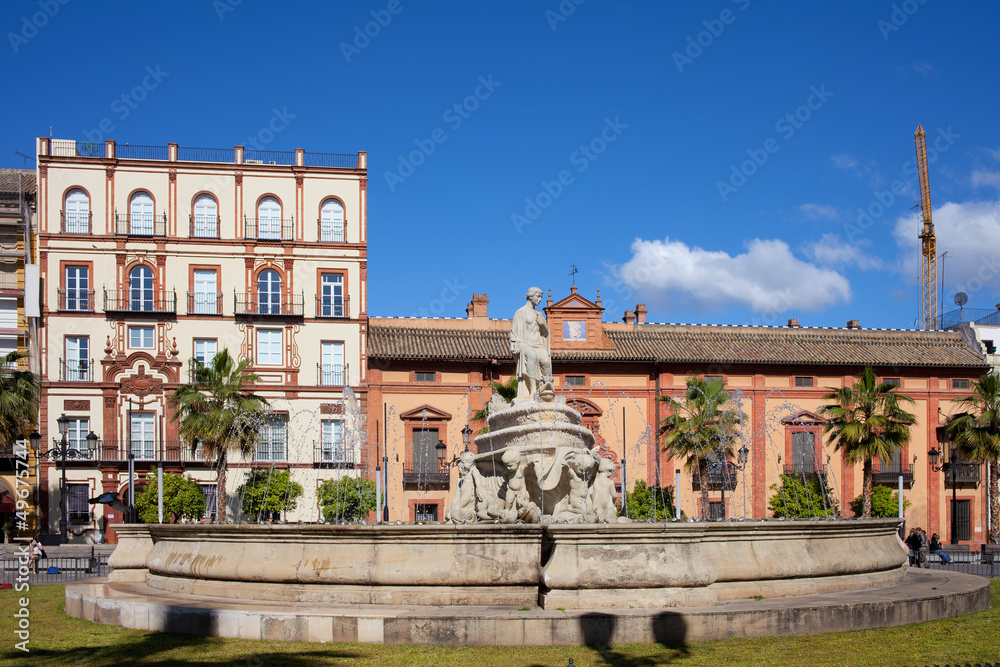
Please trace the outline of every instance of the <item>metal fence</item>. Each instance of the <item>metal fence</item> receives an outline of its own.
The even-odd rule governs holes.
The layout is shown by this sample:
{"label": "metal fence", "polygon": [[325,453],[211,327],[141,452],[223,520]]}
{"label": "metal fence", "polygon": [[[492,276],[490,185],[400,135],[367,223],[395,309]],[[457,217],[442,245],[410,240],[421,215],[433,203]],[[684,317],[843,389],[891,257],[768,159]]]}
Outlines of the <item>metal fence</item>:
{"label": "metal fence", "polygon": [[[1000,551],[996,550],[995,545],[986,546],[978,551],[968,551],[945,549],[951,561],[946,563],[944,558],[935,553],[925,554],[927,561],[926,566],[930,569],[958,572],[991,578],[1000,578]],[[911,567],[920,567],[911,551],[910,560]]]}
{"label": "metal fence", "polygon": [[[31,585],[60,584],[95,577],[106,577],[111,571],[107,561],[108,554],[93,554],[89,556],[43,558],[39,561],[37,574],[31,572],[30,563],[27,583]],[[25,580],[18,579],[22,563],[19,558],[8,555],[0,558],[0,584],[14,584]]]}

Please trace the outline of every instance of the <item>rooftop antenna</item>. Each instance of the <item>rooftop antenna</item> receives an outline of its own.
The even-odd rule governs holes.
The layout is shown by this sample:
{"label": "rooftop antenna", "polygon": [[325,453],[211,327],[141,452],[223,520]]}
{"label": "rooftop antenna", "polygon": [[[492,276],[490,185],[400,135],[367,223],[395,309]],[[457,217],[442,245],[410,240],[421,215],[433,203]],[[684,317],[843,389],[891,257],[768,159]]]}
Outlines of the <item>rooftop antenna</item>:
{"label": "rooftop antenna", "polygon": [[573,264],[571,264],[572,269],[569,275],[571,275],[572,279],[572,283],[575,288],[575,277],[578,272],[578,270],[574,262]]}

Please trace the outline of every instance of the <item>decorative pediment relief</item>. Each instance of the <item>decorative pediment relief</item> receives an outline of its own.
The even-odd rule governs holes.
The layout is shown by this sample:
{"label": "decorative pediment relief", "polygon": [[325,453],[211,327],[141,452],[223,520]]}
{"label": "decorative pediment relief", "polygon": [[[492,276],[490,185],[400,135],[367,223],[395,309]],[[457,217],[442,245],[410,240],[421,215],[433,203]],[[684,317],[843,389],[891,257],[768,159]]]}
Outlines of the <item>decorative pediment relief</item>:
{"label": "decorative pediment relief", "polygon": [[121,394],[129,394],[141,397],[163,393],[162,381],[158,378],[145,374],[145,366],[139,365],[137,374],[122,379],[120,385],[120,390]]}
{"label": "decorative pediment relief", "polygon": [[602,415],[602,411],[597,405],[586,399],[580,398],[567,398],[566,401],[567,406],[572,408],[581,414],[581,417],[599,417]]}
{"label": "decorative pediment relief", "polygon": [[452,415],[429,405],[425,405],[417,408],[400,414],[400,419],[404,421],[444,421],[452,419]]}
{"label": "decorative pediment relief", "polygon": [[821,425],[826,423],[826,419],[816,414],[809,411],[802,411],[794,415],[781,419],[781,423],[787,425]]}

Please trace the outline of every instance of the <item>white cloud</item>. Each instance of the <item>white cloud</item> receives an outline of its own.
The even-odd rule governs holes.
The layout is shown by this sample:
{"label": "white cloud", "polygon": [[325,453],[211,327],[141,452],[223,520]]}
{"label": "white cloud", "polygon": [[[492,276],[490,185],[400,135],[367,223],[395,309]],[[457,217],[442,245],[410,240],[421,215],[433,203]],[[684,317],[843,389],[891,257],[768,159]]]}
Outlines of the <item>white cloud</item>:
{"label": "white cloud", "polygon": [[1000,172],[993,172],[982,169],[977,169],[972,172],[971,180],[973,187],[981,187],[986,186],[1000,188]]}
{"label": "white cloud", "polygon": [[838,217],[838,213],[836,207],[811,203],[807,203],[798,207],[798,210],[802,212],[806,217],[814,220],[824,218],[829,218],[834,219]]}
{"label": "white cloud", "polygon": [[[971,307],[991,308],[1000,294],[1000,201],[958,203],[949,202],[932,211],[939,256],[947,250],[948,254],[944,260],[938,259],[938,277],[940,281],[943,271],[945,282],[945,311],[952,307],[952,295],[957,291],[968,292]],[[897,220],[893,234],[900,251],[900,270],[909,283],[916,282],[919,275],[921,242],[917,231],[923,226],[919,211]]]}
{"label": "white cloud", "polygon": [[734,256],[722,251],[709,251],[667,238],[662,241],[636,239],[631,248],[632,258],[615,271],[624,282],[651,302],[666,304],[676,298],[699,310],[721,309],[736,304],[745,305],[755,312],[818,311],[837,303],[849,301],[851,294],[849,282],[836,271],[815,266],[797,259],[784,241],[754,239],[748,243],[746,253]]}
{"label": "white cloud", "polygon": [[831,162],[836,168],[844,170],[853,170],[857,168],[859,164],[858,160],[846,153],[831,155]]}
{"label": "white cloud", "polygon": [[880,258],[866,253],[860,248],[868,243],[847,244],[837,234],[827,233],[820,240],[806,247],[806,254],[819,264],[827,266],[856,266],[863,270],[877,270],[883,268],[883,263]]}

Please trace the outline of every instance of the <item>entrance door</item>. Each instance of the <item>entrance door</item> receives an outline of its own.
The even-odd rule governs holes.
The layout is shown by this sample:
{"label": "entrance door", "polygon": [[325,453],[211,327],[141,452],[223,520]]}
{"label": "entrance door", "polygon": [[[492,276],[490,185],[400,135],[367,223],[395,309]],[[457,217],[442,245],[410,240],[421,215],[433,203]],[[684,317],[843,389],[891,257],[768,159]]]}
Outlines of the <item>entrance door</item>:
{"label": "entrance door", "polygon": [[130,421],[130,453],[137,459],[150,460],[155,458],[155,413],[132,413]]}

